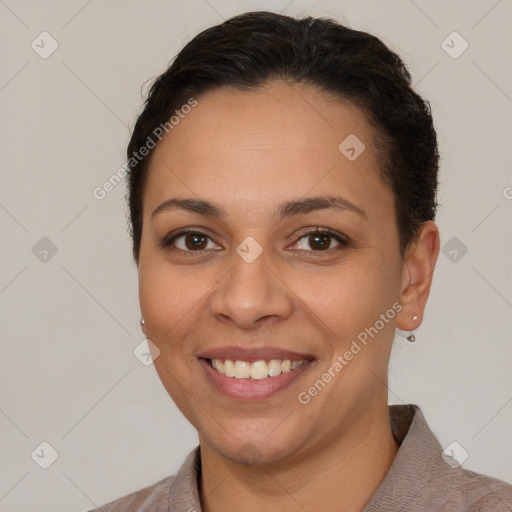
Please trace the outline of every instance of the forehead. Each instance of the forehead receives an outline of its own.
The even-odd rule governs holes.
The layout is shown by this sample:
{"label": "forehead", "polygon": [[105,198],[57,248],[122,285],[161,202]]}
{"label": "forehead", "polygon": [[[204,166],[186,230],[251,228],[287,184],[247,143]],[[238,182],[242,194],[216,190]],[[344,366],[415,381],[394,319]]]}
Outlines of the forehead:
{"label": "forehead", "polygon": [[377,200],[390,202],[390,192],[379,176],[377,153],[375,149],[374,134],[363,113],[352,104],[310,86],[292,85],[282,81],[276,81],[250,92],[227,88],[216,89],[198,97],[196,106],[187,114],[181,116],[178,124],[164,136],[153,152],[148,170],[144,209],[167,199],[169,195],[206,197],[218,202],[256,210],[263,208],[263,204],[273,205],[289,196],[302,197],[310,193],[316,194],[337,192],[369,205]]}

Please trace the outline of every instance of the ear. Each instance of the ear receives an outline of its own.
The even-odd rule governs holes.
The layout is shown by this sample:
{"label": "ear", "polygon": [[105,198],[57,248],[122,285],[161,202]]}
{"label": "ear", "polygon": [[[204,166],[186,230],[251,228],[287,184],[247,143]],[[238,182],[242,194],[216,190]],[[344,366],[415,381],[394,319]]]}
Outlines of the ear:
{"label": "ear", "polygon": [[397,317],[396,326],[403,331],[412,331],[421,325],[424,311],[431,287],[434,270],[440,247],[439,231],[437,225],[431,221],[426,221],[422,225],[417,241],[411,244],[406,253],[402,271],[402,282],[400,303],[402,308]]}

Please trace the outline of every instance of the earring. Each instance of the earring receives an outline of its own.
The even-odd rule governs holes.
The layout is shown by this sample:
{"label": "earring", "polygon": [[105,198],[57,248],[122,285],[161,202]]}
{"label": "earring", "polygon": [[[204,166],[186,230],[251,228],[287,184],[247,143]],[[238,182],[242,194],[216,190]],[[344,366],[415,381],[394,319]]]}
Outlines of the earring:
{"label": "earring", "polygon": [[[398,328],[396,328],[396,332],[399,337],[405,339],[410,342],[414,342],[417,340],[416,339],[415,335],[411,332],[409,335],[407,331],[404,331]],[[418,319],[418,315],[414,315],[412,320],[416,320]]]}
{"label": "earring", "polygon": [[[411,334],[406,337],[406,339],[410,342],[415,342],[416,340],[416,339],[415,335],[411,333]],[[413,320],[417,320],[418,319],[418,315],[414,315],[413,318]]]}
{"label": "earring", "polygon": [[144,326],[145,324],[145,322],[143,318],[141,318],[140,323],[141,326]]}

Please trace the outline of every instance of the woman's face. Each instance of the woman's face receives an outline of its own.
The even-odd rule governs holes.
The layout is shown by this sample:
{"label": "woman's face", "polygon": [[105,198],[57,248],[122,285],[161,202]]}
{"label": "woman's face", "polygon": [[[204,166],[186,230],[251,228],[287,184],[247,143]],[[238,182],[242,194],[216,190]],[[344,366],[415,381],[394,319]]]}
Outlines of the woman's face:
{"label": "woman's face", "polygon": [[[378,175],[379,160],[373,148],[372,131],[359,109],[308,86],[291,86],[278,80],[254,92],[215,90],[197,98],[198,104],[160,141],[151,158],[143,201],[143,226],[139,266],[141,307],[147,336],[161,351],[155,362],[156,371],[175,403],[199,432],[200,440],[227,457],[242,462],[292,460],[325,446],[371,416],[377,405],[387,404],[387,368],[402,291],[409,277],[400,255],[392,193]],[[213,368],[210,359],[219,359],[226,375]],[[339,199],[336,205],[311,199],[330,197]],[[297,361],[290,372],[286,360]],[[192,234],[179,232],[191,228]]]}

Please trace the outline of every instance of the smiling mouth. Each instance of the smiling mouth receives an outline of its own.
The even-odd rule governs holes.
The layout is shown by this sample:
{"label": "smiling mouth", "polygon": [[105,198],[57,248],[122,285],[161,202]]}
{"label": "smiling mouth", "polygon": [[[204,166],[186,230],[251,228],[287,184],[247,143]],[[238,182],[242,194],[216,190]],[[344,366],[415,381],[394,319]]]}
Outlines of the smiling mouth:
{"label": "smiling mouth", "polygon": [[210,366],[220,374],[237,379],[244,379],[259,380],[271,377],[276,377],[284,373],[288,373],[300,367],[311,359],[292,360],[288,359],[280,360],[282,359],[261,360],[250,362],[241,360],[219,359],[209,359]]}
{"label": "smiling mouth", "polygon": [[216,358],[203,356],[198,358],[208,380],[216,389],[226,396],[244,401],[249,400],[260,400],[267,399],[286,389],[312,367],[317,362],[313,357],[294,355],[294,359],[284,359],[292,354],[283,351],[282,359],[266,359],[262,353],[257,357],[254,352],[250,355],[245,350],[245,355],[250,361],[242,359],[242,352],[237,358],[233,357],[229,359],[219,353]]}
{"label": "smiling mouth", "polygon": [[196,355],[201,366],[208,383],[212,385],[215,390],[228,397],[243,400],[265,400],[283,391],[294,383],[301,380],[302,376],[316,365],[317,361],[313,354],[306,352],[299,352],[273,346],[256,346],[247,344],[248,346],[237,345],[213,347],[208,348]]}

